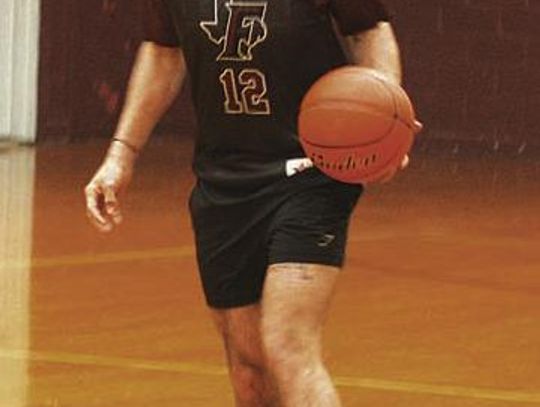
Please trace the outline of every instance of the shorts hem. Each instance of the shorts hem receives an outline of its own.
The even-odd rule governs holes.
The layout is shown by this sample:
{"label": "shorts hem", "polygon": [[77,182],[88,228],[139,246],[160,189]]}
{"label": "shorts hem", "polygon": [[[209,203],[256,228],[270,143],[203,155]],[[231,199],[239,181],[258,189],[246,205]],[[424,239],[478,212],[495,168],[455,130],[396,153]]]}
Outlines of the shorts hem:
{"label": "shorts hem", "polygon": [[274,256],[268,263],[269,266],[282,263],[300,263],[318,265],[328,266],[332,266],[342,268],[344,264],[344,259],[340,257],[340,258],[333,257],[317,258],[312,257],[292,256]]}
{"label": "shorts hem", "polygon": [[225,309],[238,308],[255,304],[260,302],[260,296],[258,297],[252,297],[229,299],[211,300],[207,300],[207,304],[210,308],[219,310],[220,309]]}

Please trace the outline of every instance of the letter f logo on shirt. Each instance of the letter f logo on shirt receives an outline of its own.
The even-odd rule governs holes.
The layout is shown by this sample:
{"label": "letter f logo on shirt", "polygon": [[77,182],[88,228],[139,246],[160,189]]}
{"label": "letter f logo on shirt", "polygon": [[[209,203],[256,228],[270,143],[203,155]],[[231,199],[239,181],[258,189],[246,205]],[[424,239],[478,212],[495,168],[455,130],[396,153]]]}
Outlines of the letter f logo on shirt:
{"label": "letter f logo on shirt", "polygon": [[216,60],[249,61],[253,59],[252,50],[255,46],[264,41],[267,35],[267,27],[265,22],[265,18],[267,3],[260,1],[253,1],[241,2],[237,0],[214,0],[214,20],[200,22],[200,27],[207,35],[210,40],[222,48],[221,52],[218,56]]}

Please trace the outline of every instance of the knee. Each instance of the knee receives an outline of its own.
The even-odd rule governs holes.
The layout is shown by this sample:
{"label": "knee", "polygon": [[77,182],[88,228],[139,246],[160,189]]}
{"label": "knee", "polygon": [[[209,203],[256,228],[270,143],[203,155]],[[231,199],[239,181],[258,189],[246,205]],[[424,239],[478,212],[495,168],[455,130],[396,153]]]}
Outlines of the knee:
{"label": "knee", "polygon": [[232,373],[238,377],[247,379],[250,377],[260,375],[264,373],[266,366],[265,359],[261,356],[255,356],[247,352],[247,353],[237,349],[238,350],[230,350],[228,357]]}
{"label": "knee", "polygon": [[227,348],[227,356],[229,368],[229,374],[235,393],[240,405],[257,405],[264,406],[276,397],[270,373],[265,359],[262,353],[250,351],[249,347],[246,349],[229,345]]}
{"label": "knee", "polygon": [[263,341],[269,368],[274,371],[278,370],[282,367],[287,370],[294,370],[306,367],[319,360],[320,347],[316,336],[293,327],[288,327],[284,326],[278,327],[273,326],[263,330]]}
{"label": "knee", "polygon": [[241,382],[248,382],[255,380],[264,373],[266,365],[261,345],[237,340],[236,336],[232,333],[224,331],[223,336],[227,360],[233,380]]}

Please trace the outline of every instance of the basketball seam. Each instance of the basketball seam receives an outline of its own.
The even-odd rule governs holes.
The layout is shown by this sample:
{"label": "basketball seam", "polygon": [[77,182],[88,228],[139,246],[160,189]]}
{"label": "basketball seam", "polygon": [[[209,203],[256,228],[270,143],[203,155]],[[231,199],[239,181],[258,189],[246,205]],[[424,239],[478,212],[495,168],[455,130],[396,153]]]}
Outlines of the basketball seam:
{"label": "basketball seam", "polygon": [[[385,117],[387,116],[378,110],[377,110],[375,105],[362,105],[362,109],[358,109],[358,105],[354,105],[353,104],[354,108],[350,107],[352,102],[345,100],[325,100],[324,103],[318,103],[301,109],[301,113],[303,113],[322,108],[325,108],[329,106],[333,106],[338,105],[345,110],[351,111],[364,112],[372,114],[375,116],[380,116]],[[395,103],[393,99],[392,102],[394,105],[394,111],[395,109]],[[395,110],[392,119],[396,116]]]}
{"label": "basketball seam", "polygon": [[[398,121],[399,121],[403,124],[408,128],[414,132],[414,128],[413,124],[407,123],[403,118],[399,116],[398,112],[398,108],[397,104],[396,97],[391,86],[394,86],[386,82],[387,81],[374,75],[374,78],[377,80],[390,92],[394,106],[394,118]],[[397,86],[399,92],[403,92],[401,86]]]}
{"label": "basketball seam", "polygon": [[380,170],[374,174],[372,174],[369,181],[366,181],[366,183],[372,182],[372,181],[377,179],[383,175],[387,169],[386,167],[396,160],[396,159],[399,153],[400,155],[401,149],[398,148],[389,160],[388,160],[382,165]]}
{"label": "basketball seam", "polygon": [[[360,144],[367,147],[379,142],[389,136],[395,130],[399,123],[414,132],[414,125],[408,122],[399,115],[397,95],[394,94],[394,89],[385,80],[374,75],[374,77],[390,95],[393,107],[393,117],[390,118],[391,123],[387,131],[380,137],[368,143]],[[335,99],[333,100],[325,100],[325,108],[330,104],[341,104],[340,108],[349,111],[361,111],[376,117],[383,117],[387,118],[389,116],[377,110],[375,105],[362,105],[362,110],[358,109],[350,108],[350,100]],[[379,170],[367,177],[370,180],[364,181],[359,183],[368,183],[372,181],[383,174],[387,167],[393,164],[401,153],[403,146],[399,146],[393,153],[384,163],[380,165]],[[331,146],[311,142],[308,138],[302,138],[303,142],[314,147],[323,148],[327,148]],[[321,103],[317,103],[307,107],[300,109],[304,112],[317,109],[321,107]],[[359,147],[356,143],[352,145],[348,145],[336,147],[330,147],[338,150]],[[397,91],[404,92],[401,88]],[[340,168],[336,169],[341,172]]]}
{"label": "basketball seam", "polygon": [[[311,141],[305,137],[301,137],[302,141],[308,142],[310,144],[316,147],[325,148],[329,147],[339,149],[344,148],[342,149],[352,148],[360,146],[369,146],[375,144],[379,142],[385,138],[394,130],[396,125],[398,122],[404,124],[395,115],[391,123],[389,130],[380,137],[375,139],[368,143],[356,144],[350,144],[337,146],[332,146],[315,143]],[[405,126],[408,127],[410,126]]]}
{"label": "basketball seam", "polygon": [[301,140],[308,143],[313,146],[323,148],[345,149],[357,147],[362,146],[369,146],[373,144],[377,143],[389,135],[391,131],[393,131],[397,123],[405,124],[395,118],[394,118],[390,127],[389,131],[379,138],[368,143],[356,144],[351,144],[336,146],[327,145],[315,143],[304,137],[301,137]]}
{"label": "basketball seam", "polygon": [[[396,122],[400,122],[411,130],[414,130],[413,126],[401,118],[398,114],[398,108],[396,99],[393,90],[387,82],[383,79],[373,75],[374,79],[381,83],[383,87],[390,95],[394,110],[391,124],[386,132],[380,137],[373,140],[369,143],[361,144],[367,146],[376,143],[388,136],[395,128]],[[351,101],[342,99],[332,99],[324,101],[325,104],[332,103],[342,103],[350,105]],[[385,117],[385,115],[372,108],[375,105],[367,105],[371,108],[367,109],[367,112],[380,117],[380,116]],[[301,109],[301,113],[317,108],[320,103],[318,103],[306,108]],[[358,146],[356,145],[348,145],[344,146],[340,146],[339,148],[344,148]],[[329,147],[327,146],[311,143],[312,145],[320,147]],[[356,109],[352,109],[345,106],[345,110],[353,111]],[[362,105],[364,108],[366,105]]]}
{"label": "basketball seam", "polygon": [[[395,102],[393,99],[392,102],[394,105],[394,112],[392,116],[389,120],[389,129],[379,137],[373,140],[369,143],[365,143],[361,145],[369,145],[378,142],[388,136],[388,135],[394,128],[398,117],[396,111]],[[365,113],[368,113],[375,117],[388,117],[388,116],[378,112],[377,110],[366,109]],[[314,106],[302,111],[304,112],[315,109],[318,106]],[[360,111],[356,109],[347,108],[344,110],[355,111]],[[344,146],[339,146],[345,148],[355,146],[357,145],[346,145]],[[323,145],[311,144],[318,146],[323,147]],[[307,139],[306,137],[302,137],[302,139]]]}

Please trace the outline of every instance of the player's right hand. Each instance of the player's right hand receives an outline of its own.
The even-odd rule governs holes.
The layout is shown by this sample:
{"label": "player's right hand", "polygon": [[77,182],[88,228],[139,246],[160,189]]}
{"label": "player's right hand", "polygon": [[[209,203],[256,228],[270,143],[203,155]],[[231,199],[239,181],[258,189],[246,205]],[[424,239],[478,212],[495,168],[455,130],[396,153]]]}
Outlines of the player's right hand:
{"label": "player's right hand", "polygon": [[108,232],[112,231],[114,227],[122,222],[123,217],[120,209],[119,196],[127,187],[131,180],[134,166],[134,160],[126,157],[109,155],[105,159],[103,163],[85,188],[86,208],[87,216],[93,225],[101,232]]}

